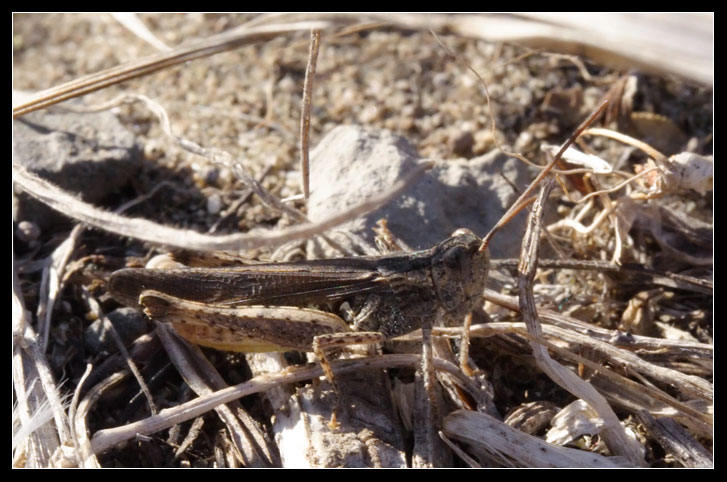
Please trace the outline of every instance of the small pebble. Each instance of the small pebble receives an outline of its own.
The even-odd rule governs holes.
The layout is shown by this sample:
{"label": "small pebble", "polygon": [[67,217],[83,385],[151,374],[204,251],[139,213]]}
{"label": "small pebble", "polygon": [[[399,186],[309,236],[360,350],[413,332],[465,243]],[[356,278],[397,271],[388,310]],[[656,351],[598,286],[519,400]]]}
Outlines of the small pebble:
{"label": "small pebble", "polygon": [[37,224],[30,221],[20,221],[17,227],[16,234],[19,240],[23,242],[28,243],[35,241],[39,238],[41,231]]}
{"label": "small pebble", "polygon": [[221,209],[221,199],[219,193],[215,193],[207,198],[207,210],[209,214],[214,215],[218,214]]}
{"label": "small pebble", "polygon": [[[140,312],[132,308],[122,307],[109,313],[108,317],[125,345],[129,344],[147,331],[147,325]],[[107,325],[100,318],[89,325],[84,334],[84,343],[87,349],[92,353],[97,354],[102,352],[115,353],[117,348]]]}

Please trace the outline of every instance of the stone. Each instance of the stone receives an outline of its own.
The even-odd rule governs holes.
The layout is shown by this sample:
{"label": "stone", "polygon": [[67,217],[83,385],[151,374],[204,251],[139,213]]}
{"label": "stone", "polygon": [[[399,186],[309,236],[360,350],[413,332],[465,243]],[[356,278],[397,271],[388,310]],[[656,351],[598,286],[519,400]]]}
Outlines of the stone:
{"label": "stone", "polygon": [[[483,237],[518,196],[504,176],[520,189],[524,188],[532,176],[519,160],[509,158],[499,151],[491,151],[485,155],[467,160],[440,161],[406,192],[379,209],[364,216],[346,223],[338,228],[356,233],[372,244],[374,237],[373,228],[379,219],[386,219],[391,232],[414,249],[428,248],[449,236],[458,228],[467,228]],[[314,221],[319,221],[358,204],[363,200],[390,188],[396,181],[415,168],[422,159],[407,140],[388,131],[370,129],[357,126],[339,126],[326,135],[311,153],[311,195],[308,205],[308,215]],[[493,258],[517,257],[525,227],[526,213],[520,213],[513,221],[494,237],[490,247]],[[341,243],[346,239],[334,238]]]}

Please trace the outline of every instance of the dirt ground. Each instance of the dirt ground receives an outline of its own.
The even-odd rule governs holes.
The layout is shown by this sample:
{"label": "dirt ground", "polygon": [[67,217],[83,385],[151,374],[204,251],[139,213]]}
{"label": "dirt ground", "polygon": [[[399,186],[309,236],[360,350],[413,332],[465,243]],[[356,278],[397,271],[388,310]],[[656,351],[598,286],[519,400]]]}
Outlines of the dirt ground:
{"label": "dirt ground", "polygon": [[[449,159],[481,155],[497,147],[490,130],[491,118],[481,82],[463,64],[451,58],[429,33],[382,28],[324,41],[320,50],[312,102],[311,146],[338,124],[358,124],[387,129],[406,137],[424,158]],[[84,102],[91,104],[112,98],[122,91],[143,94],[159,102],[168,112],[175,134],[203,145],[225,149],[241,160],[254,175],[266,174],[262,183],[282,199],[300,191],[296,173],[300,104],[308,50],[308,34],[300,34],[194,61],[85,96]],[[585,61],[592,80],[586,82],[574,61],[514,45],[488,43],[443,35],[442,41],[470,64],[488,82],[496,121],[496,137],[536,163],[541,160],[540,141],[561,142],[622,74]],[[156,52],[106,14],[27,14],[14,16],[14,90],[39,90]],[[678,127],[680,141],[694,137],[705,154],[711,151],[711,90],[673,80],[641,75],[634,110],[664,115]],[[249,14],[141,14],[141,18],[160,39],[170,45],[224,31],[253,17]],[[120,115],[149,150],[164,146],[163,136],[151,117],[141,109],[123,107]],[[185,155],[172,149],[159,160],[173,167],[188,162]],[[260,217],[238,227],[248,229],[252,222],[268,221],[263,213],[246,210]],[[193,164],[198,177],[211,177],[206,167]],[[216,177],[222,182],[231,178],[228,172]]]}

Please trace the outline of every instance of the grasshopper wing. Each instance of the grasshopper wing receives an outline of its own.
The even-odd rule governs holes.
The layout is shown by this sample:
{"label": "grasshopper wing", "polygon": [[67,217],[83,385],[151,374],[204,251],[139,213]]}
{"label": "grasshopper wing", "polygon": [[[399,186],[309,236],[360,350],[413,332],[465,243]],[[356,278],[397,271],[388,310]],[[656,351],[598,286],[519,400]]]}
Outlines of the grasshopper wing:
{"label": "grasshopper wing", "polygon": [[376,260],[368,258],[345,258],[284,263],[259,264],[222,268],[147,269],[122,269],[112,274],[109,289],[114,299],[128,306],[139,307],[139,295],[145,290],[153,290],[186,300],[229,305],[283,305],[294,306],[339,301],[358,294],[391,292],[389,285],[377,270]]}

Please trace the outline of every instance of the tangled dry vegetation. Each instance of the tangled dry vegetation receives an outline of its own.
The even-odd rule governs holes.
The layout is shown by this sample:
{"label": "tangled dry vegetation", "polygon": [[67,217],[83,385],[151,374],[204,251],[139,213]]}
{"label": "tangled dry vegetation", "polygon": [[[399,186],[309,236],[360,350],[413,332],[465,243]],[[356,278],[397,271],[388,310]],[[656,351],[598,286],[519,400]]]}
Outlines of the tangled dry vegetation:
{"label": "tangled dry vegetation", "polygon": [[[143,147],[139,170],[125,187],[94,206],[14,162],[15,190],[24,191],[80,223],[72,229],[62,221],[39,230],[34,220],[14,219],[14,466],[373,466],[377,465],[520,466],[711,466],[713,432],[712,89],[695,80],[681,80],[668,72],[614,69],[609,62],[477,37],[468,26],[479,16],[345,16],[165,15],[121,16],[76,14],[14,16],[14,78],[16,119],[64,100],[84,96],[61,106],[79,113],[111,109]],[[342,358],[333,365],[344,381],[344,403],[363,413],[374,404],[391,432],[381,434],[369,415],[351,418],[337,431],[327,427],[333,396],[317,380],[321,369],[295,355],[272,357],[234,355],[187,346],[162,327],[117,342],[119,349],[90,349],[89,323],[101,319],[110,337],[119,338],[106,314],[118,308],[104,287],[110,273],[125,266],[140,266],[163,246],[170,250],[237,251],[258,259],[277,259],[285,242],[286,256],[301,256],[301,239],[320,235],[343,220],[380,206],[416,182],[414,175],[353,210],[319,223],[307,223],[298,165],[300,140],[313,146],[338,124],[358,124],[390,130],[407,138],[422,157],[443,161],[480,156],[497,149],[532,165],[545,165],[577,126],[605,98],[607,111],[578,138],[556,167],[558,188],[531,209],[534,219],[543,214],[541,234],[528,229],[529,246],[542,245],[537,270],[534,250],[517,261],[493,260],[488,288],[471,321],[469,357],[460,369],[451,352],[462,333],[460,326],[434,329],[441,419],[429,420],[443,442],[420,448],[421,393],[415,394],[418,332],[405,336],[379,356]],[[385,408],[365,396],[371,381],[363,372],[384,384]],[[309,53],[312,29],[321,33],[314,76]],[[301,136],[301,99],[311,115]]]}

